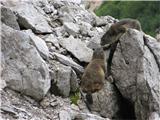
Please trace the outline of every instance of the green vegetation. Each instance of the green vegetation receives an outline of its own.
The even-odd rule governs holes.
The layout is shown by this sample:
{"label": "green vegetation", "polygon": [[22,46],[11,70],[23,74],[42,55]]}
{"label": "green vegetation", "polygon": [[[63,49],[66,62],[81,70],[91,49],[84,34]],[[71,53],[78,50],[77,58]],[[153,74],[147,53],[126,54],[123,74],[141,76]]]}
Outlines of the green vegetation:
{"label": "green vegetation", "polygon": [[160,27],[160,1],[105,1],[101,6],[96,12],[96,13],[98,16],[102,16],[109,15],[114,17],[115,18],[119,19],[128,18],[132,18],[137,19],[141,22],[142,28],[144,32],[153,36],[155,35],[155,30]]}
{"label": "green vegetation", "polygon": [[78,89],[76,92],[70,94],[70,99],[71,103],[77,105],[77,103],[80,98],[80,93]]}

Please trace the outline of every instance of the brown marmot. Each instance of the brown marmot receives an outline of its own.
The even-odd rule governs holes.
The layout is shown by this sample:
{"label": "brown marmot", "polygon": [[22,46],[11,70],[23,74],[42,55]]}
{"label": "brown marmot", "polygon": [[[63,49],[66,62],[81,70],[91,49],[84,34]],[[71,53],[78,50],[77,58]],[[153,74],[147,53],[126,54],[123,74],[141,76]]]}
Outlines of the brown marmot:
{"label": "brown marmot", "polygon": [[105,75],[105,55],[103,49],[104,48],[97,48],[93,53],[92,59],[91,61],[87,66],[85,70],[83,76],[82,74],[81,85],[80,83],[81,88],[84,93],[87,93],[86,98],[91,105],[93,103],[92,96],[91,94],[96,92],[102,89],[103,85],[104,85]]}
{"label": "brown marmot", "polygon": [[119,39],[127,30],[129,28],[137,29],[137,30],[141,31],[141,25],[139,21],[134,19],[129,19],[130,18],[126,19],[123,19],[116,23],[112,24],[109,30],[102,36],[101,41],[101,45],[105,48],[110,47],[110,45],[118,41]]}

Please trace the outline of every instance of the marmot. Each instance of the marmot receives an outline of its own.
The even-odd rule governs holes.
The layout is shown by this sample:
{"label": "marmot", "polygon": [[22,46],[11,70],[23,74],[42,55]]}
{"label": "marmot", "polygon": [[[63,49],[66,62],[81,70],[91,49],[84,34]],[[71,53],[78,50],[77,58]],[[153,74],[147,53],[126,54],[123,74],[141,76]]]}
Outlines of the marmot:
{"label": "marmot", "polygon": [[92,93],[94,93],[102,89],[103,85],[104,85],[105,75],[105,55],[103,49],[104,48],[97,48],[93,53],[92,59],[90,63],[87,66],[85,70],[83,76],[82,74],[81,85],[80,83],[81,88],[84,93],[87,93],[86,98],[91,105],[93,102],[92,97]]}
{"label": "marmot", "polygon": [[111,26],[109,30],[102,36],[101,41],[101,45],[105,48],[109,47],[110,45],[118,41],[119,39],[127,30],[129,28],[137,29],[137,30],[141,31],[141,25],[139,21],[134,19],[131,19],[127,18],[129,19],[125,19],[118,21],[120,22],[115,23],[112,25]]}
{"label": "marmot", "polygon": [[104,49],[108,48],[112,48],[110,50],[109,58],[107,62],[107,73],[108,75],[106,76],[110,76],[111,74],[111,65],[113,56],[116,49],[117,44],[119,39],[128,29],[129,28],[138,29],[136,30],[142,31],[141,29],[141,25],[139,21],[134,19],[131,19],[127,18],[129,19],[124,19],[119,21],[119,22],[112,24],[109,30],[102,36],[101,41],[101,45]]}

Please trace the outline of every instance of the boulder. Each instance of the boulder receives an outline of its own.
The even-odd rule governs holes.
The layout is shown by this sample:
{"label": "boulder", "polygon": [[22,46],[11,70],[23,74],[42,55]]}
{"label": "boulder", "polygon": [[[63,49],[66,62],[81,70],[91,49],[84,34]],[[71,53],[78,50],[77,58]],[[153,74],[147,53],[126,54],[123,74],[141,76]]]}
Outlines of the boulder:
{"label": "boulder", "polygon": [[60,19],[64,22],[71,22],[75,23],[81,21],[87,22],[88,23],[92,25],[95,23],[95,15],[89,12],[80,6],[71,4],[70,5],[66,5],[62,6],[59,10],[60,15]]}
{"label": "boulder", "polygon": [[47,46],[44,40],[37,36],[30,30],[26,30],[25,32],[29,35],[33,43],[42,57],[43,58],[47,60],[49,56],[49,51]]}
{"label": "boulder", "polygon": [[54,55],[57,59],[58,61],[65,65],[70,66],[78,72],[81,73],[85,72],[84,71],[83,67],[78,64],[72,60],[72,59],[65,56],[61,54],[55,52],[54,51],[52,55]]}
{"label": "boulder", "polygon": [[79,84],[77,75],[75,71],[73,70],[71,70],[71,79],[70,80],[71,92],[76,92],[79,87]]}
{"label": "boulder", "polygon": [[65,48],[75,56],[79,61],[84,62],[89,62],[91,60],[93,52],[93,50],[87,47],[86,44],[79,39],[72,38],[74,37],[72,36],[68,37],[70,38],[65,38],[59,39],[59,42],[62,46],[63,47]]}
{"label": "boulder", "polygon": [[52,61],[51,64],[52,66],[51,71],[52,69],[51,73],[51,77],[52,81],[50,82],[52,83],[51,86],[51,92],[55,94],[56,95],[62,95],[64,97],[68,97],[71,89],[70,84],[71,74],[71,70],[72,70],[70,66],[66,66],[59,63],[55,61]]}
{"label": "boulder", "polygon": [[70,107],[65,107],[61,110],[59,114],[59,118],[62,118],[59,120],[72,120],[70,119],[74,120],[72,119],[85,120],[111,120],[108,118],[104,118],[94,114],[85,112],[81,112],[77,107],[72,106]]}
{"label": "boulder", "polygon": [[53,45],[57,48],[59,49],[60,48],[58,40],[59,39],[55,38],[57,37],[52,34],[49,35],[45,38],[44,39],[46,43],[52,43],[52,45]]}
{"label": "boulder", "polygon": [[2,73],[1,77],[6,81],[7,87],[22,93],[26,95],[28,95],[38,100],[42,99],[46,94],[50,87],[50,80],[48,67],[47,65],[41,57],[35,47],[31,44],[32,42],[30,38],[27,34],[23,32],[17,31],[3,24],[2,25],[2,42],[1,40],[2,46],[2,52],[4,56],[5,66],[2,72]]}
{"label": "boulder", "polygon": [[[151,115],[154,111],[158,114],[160,114],[160,88],[159,84],[160,80],[160,72],[158,66],[158,61],[154,58],[159,58],[159,53],[158,51],[160,46],[159,45],[156,41],[152,41],[150,40],[149,44],[150,46],[144,42],[144,35],[143,33],[136,30],[129,29],[120,39],[120,41],[117,46],[116,50],[114,54],[111,66],[111,70],[115,83],[123,97],[124,97],[132,102],[133,102],[134,107],[136,116],[137,119],[144,120],[149,119],[150,113]],[[152,44],[152,51],[150,48]]]}
{"label": "boulder", "polygon": [[118,97],[119,97],[116,88],[115,90],[115,86],[106,80],[104,85],[103,89],[96,93],[92,94],[93,100],[93,104],[91,106],[91,110],[95,112],[97,112],[102,116],[106,118],[117,118],[118,116],[118,111],[120,110],[119,106]]}
{"label": "boulder", "polygon": [[8,8],[4,6],[1,6],[1,21],[8,26],[9,26],[17,30],[20,30],[20,28],[18,24],[16,16],[14,14],[11,9]]}
{"label": "boulder", "polygon": [[18,20],[19,25],[24,28],[27,29],[31,29],[36,33],[51,33],[52,31],[52,30],[47,21],[46,22],[46,18],[31,4],[27,3],[23,2],[25,3],[18,4],[12,8],[17,14]]}
{"label": "boulder", "polygon": [[67,32],[71,35],[76,36],[79,32],[80,29],[78,25],[74,23],[70,22],[64,22],[63,25],[64,23],[64,27]]}

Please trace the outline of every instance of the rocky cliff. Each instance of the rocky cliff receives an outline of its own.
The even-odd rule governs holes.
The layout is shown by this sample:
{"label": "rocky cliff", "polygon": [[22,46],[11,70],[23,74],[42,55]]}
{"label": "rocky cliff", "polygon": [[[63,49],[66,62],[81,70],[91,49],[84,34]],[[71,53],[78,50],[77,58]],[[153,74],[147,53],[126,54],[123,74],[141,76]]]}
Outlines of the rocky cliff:
{"label": "rocky cliff", "polygon": [[[112,80],[106,79],[102,90],[93,94],[93,103],[90,107],[91,111],[88,110],[79,91],[79,82],[86,66],[92,58],[93,50],[100,46],[101,37],[109,29],[110,25],[119,20],[109,16],[97,17],[95,14],[86,10],[84,5],[79,2],[72,0],[67,1],[63,0],[35,0],[25,1],[21,0],[9,1],[1,1],[1,85],[1,119],[17,120],[15,119],[34,120],[98,120],[121,119],[154,120],[160,120],[160,44],[156,39],[144,34],[144,33],[130,28],[120,39],[116,47],[111,64],[106,65],[111,67]],[[112,54],[110,50],[105,50],[107,62],[110,58],[110,54]]]}

